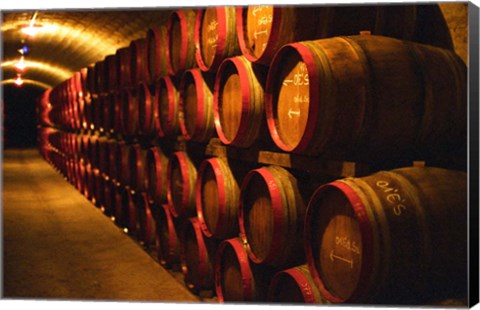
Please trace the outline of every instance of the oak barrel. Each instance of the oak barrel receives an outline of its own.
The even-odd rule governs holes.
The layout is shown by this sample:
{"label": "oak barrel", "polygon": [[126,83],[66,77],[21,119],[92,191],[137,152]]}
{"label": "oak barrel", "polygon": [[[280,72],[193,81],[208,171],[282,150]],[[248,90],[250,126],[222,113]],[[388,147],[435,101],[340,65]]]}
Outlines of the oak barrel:
{"label": "oak barrel", "polygon": [[120,97],[121,95],[121,116],[123,127],[123,133],[127,136],[134,136],[138,133],[139,129],[139,117],[138,104],[137,100],[138,100],[135,90],[127,88],[124,88],[121,92]]}
{"label": "oak barrel", "polygon": [[304,263],[303,238],[304,219],[306,206],[299,189],[297,179],[288,171],[281,167],[272,165],[256,169],[249,172],[242,181],[240,196],[240,204],[239,221],[240,233],[245,236],[249,247],[249,257],[254,262],[276,267],[290,267]]}
{"label": "oak barrel", "polygon": [[275,6],[261,5],[257,6],[238,7],[236,20],[238,39],[243,55],[250,61],[266,65],[270,64],[273,57],[283,45],[295,42],[325,38],[344,35],[355,35],[363,31],[368,31],[377,35],[383,35],[412,41],[417,31],[417,11],[415,5],[366,5],[356,6],[352,5],[334,6]]}
{"label": "oak barrel", "polygon": [[180,217],[184,217],[184,218],[196,216],[195,195],[195,185],[197,177],[197,170],[186,152],[179,151],[173,153],[169,158],[167,170],[167,200],[172,214],[175,218]]}
{"label": "oak barrel", "polygon": [[129,47],[124,47],[116,50],[116,65],[117,79],[116,83],[118,88],[117,91],[121,91],[119,90],[126,87],[131,87],[130,68],[130,51]]}
{"label": "oak barrel", "polygon": [[149,202],[147,196],[145,192],[137,193],[135,197],[136,219],[136,223],[137,239],[141,245],[147,248],[153,247],[156,243],[156,224],[154,220],[154,216],[152,212],[152,207]]}
{"label": "oak barrel", "polygon": [[157,257],[161,265],[167,268],[176,268],[180,263],[180,241],[177,235],[177,232],[174,221],[175,220],[172,216],[169,208],[167,204],[162,204],[158,212],[157,219],[157,236],[156,240],[157,252]]}
{"label": "oak barrel", "polygon": [[323,296],[332,302],[409,304],[450,297],[466,293],[467,273],[467,174],[462,172],[432,167],[407,167],[377,173],[361,178],[346,178],[321,186],[312,196],[308,205],[305,228],[305,250],[310,271]]}
{"label": "oak barrel", "polygon": [[123,226],[129,233],[136,234],[137,230],[136,210],[135,201],[135,196],[132,192],[128,186],[121,186],[122,190],[120,192],[122,204],[117,207],[121,208],[116,210],[116,215],[122,219],[121,222]]}
{"label": "oak barrel", "polygon": [[203,161],[200,165],[198,170],[195,193],[197,215],[199,223],[203,233],[208,237],[223,239],[231,238],[237,236],[239,232],[238,221],[238,204],[240,193],[239,185],[233,175],[228,162],[222,158],[210,158]]}
{"label": "oak barrel", "polygon": [[129,147],[131,146],[124,141],[120,141],[120,142],[116,144],[115,150],[115,154],[116,162],[115,160],[116,167],[116,171],[115,178],[118,185],[127,186],[129,183],[129,162],[128,158],[129,154]]}
{"label": "oak barrel", "polygon": [[165,76],[158,79],[155,84],[155,103],[158,114],[155,124],[158,136],[163,137],[175,137],[179,132],[179,122],[178,118],[179,108],[179,103],[178,84],[175,79],[169,76]]}
{"label": "oak barrel", "polygon": [[185,284],[189,290],[198,294],[202,291],[210,291],[214,289],[214,275],[215,253],[218,242],[214,239],[205,237],[202,233],[197,218],[193,217],[187,220],[182,227],[181,238],[181,243],[180,258]]}
{"label": "oak barrel", "polygon": [[153,84],[159,77],[168,75],[167,60],[167,44],[166,40],[167,32],[167,27],[162,25],[163,26],[153,27],[148,30],[146,36],[146,44],[147,52],[146,79],[149,84]]}
{"label": "oak barrel", "polygon": [[167,62],[168,74],[174,76],[182,73],[182,72],[195,66],[195,50],[194,31],[193,31],[195,23],[195,10],[191,9],[180,9],[174,11],[171,13],[167,22]]}
{"label": "oak barrel", "polygon": [[259,265],[252,263],[248,256],[246,245],[241,238],[230,238],[222,241],[218,247],[215,256],[215,286],[217,297],[219,302],[253,302],[266,301],[269,283],[274,273],[263,265]]}
{"label": "oak barrel", "polygon": [[107,55],[104,60],[105,63],[104,74],[105,83],[104,88],[105,92],[109,92],[117,90],[117,64],[116,55],[114,54],[112,55]]}
{"label": "oak barrel", "polygon": [[114,211],[113,215],[115,224],[119,227],[123,229],[128,229],[128,197],[125,191],[129,190],[122,186],[118,185],[118,183],[114,183],[115,185],[114,190]]}
{"label": "oak barrel", "polygon": [[148,86],[145,82],[140,82],[137,86],[137,94],[138,112],[139,134],[144,135],[151,136],[156,133],[155,126],[155,115],[157,114],[154,95],[150,90]]}
{"label": "oak barrel", "polygon": [[191,69],[184,72],[182,75],[179,88],[179,123],[181,132],[184,138],[188,141],[208,142],[215,132],[213,113],[213,94],[214,76],[207,73],[202,73],[201,69]]}
{"label": "oak barrel", "polygon": [[167,176],[168,164],[169,158],[164,153],[160,147],[152,147],[147,151],[147,155],[146,161],[147,163],[145,167],[146,171],[145,173],[146,177],[146,189],[150,202],[158,205],[162,205],[167,202]]}
{"label": "oak barrel", "polygon": [[129,184],[130,188],[136,192],[145,192],[146,190],[145,184],[146,180],[146,169],[145,167],[147,163],[147,149],[143,148],[140,144],[133,144],[129,147],[128,162],[129,177],[130,181]]}
{"label": "oak barrel", "polygon": [[195,56],[198,67],[203,71],[216,72],[219,66],[224,59],[242,54],[240,48],[238,41],[236,29],[236,16],[235,7],[231,6],[223,6],[217,7],[201,8],[197,10],[196,15],[194,40],[197,47]]}
{"label": "oak barrel", "polygon": [[249,147],[258,139],[260,129],[264,120],[264,87],[266,78],[267,68],[253,64],[247,60],[244,56],[237,56],[231,58],[225,59],[221,64],[217,72],[214,89],[214,117],[215,127],[218,137],[224,144],[241,147]]}
{"label": "oak barrel", "polygon": [[115,106],[117,102],[116,93],[114,92],[110,92],[103,96],[102,99],[102,111],[103,115],[102,117],[101,132],[104,132],[105,134],[109,133],[113,133],[113,128],[115,120]]}
{"label": "oak barrel", "polygon": [[284,46],[276,55],[270,66],[265,90],[265,106],[269,131],[274,143],[284,151],[313,155],[328,154],[335,156],[350,156],[357,160],[375,161],[411,158],[424,155],[418,152],[426,145],[434,144],[436,150],[451,146],[463,138],[460,133],[465,126],[459,123],[466,118],[465,81],[466,68],[459,58],[450,51],[391,38],[371,35],[360,35],[294,43]]}
{"label": "oak barrel", "polygon": [[130,86],[135,87],[141,82],[145,81],[146,77],[146,38],[141,38],[131,41],[129,46],[130,68]]}
{"label": "oak barrel", "polygon": [[269,284],[267,301],[272,302],[302,304],[323,304],[327,303],[320,293],[314,282],[307,265],[298,266],[283,270],[276,273]]}
{"label": "oak barrel", "polygon": [[96,94],[101,94],[105,92],[105,63],[102,59],[102,61],[97,61],[94,65],[94,89]]}

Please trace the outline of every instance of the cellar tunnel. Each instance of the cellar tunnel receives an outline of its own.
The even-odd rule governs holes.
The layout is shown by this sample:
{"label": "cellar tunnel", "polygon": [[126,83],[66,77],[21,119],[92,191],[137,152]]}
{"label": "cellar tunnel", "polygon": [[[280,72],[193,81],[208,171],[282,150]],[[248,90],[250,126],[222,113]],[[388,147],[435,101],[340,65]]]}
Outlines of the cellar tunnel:
{"label": "cellar tunnel", "polygon": [[468,132],[469,12],[479,9],[470,2],[348,5],[210,7],[50,10],[2,10],[2,153],[3,299],[130,301],[194,304],[203,303],[275,303],[288,304],[403,305],[468,307],[478,302],[478,294],[469,290],[467,279],[478,281],[468,268],[467,245],[468,203]]}

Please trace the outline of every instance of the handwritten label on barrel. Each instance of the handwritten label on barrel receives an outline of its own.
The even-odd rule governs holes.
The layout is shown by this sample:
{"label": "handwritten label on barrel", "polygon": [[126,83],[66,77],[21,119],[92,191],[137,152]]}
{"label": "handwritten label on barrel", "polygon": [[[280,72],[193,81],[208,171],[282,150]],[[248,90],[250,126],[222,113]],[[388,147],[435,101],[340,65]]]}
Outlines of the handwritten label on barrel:
{"label": "handwritten label on barrel", "polygon": [[254,40],[251,45],[257,55],[261,54],[266,48],[268,40],[273,19],[273,8],[270,6],[254,6],[249,9],[248,26],[250,39]]}
{"label": "handwritten label on barrel", "polygon": [[385,195],[385,199],[393,206],[393,213],[397,216],[403,215],[402,214],[402,212],[408,208],[403,204],[405,202],[405,198],[403,198],[401,192],[400,194],[399,189],[395,188],[388,182],[383,180],[380,180],[376,182],[376,186],[381,189],[383,194]]}
{"label": "handwritten label on barrel", "polygon": [[207,42],[208,46],[212,49],[214,49],[217,47],[218,35],[218,30],[217,32],[218,25],[218,21],[216,20],[211,20],[207,27]]}

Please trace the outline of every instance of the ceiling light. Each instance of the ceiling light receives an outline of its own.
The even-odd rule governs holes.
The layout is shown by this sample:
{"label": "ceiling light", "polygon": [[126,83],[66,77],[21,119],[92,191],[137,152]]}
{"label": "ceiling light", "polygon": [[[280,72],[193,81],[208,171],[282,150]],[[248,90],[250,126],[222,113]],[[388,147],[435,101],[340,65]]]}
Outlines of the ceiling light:
{"label": "ceiling light", "polygon": [[24,60],[24,56],[22,55],[19,61],[14,65],[17,70],[18,68],[18,70],[23,72],[26,69],[27,65]]}
{"label": "ceiling light", "polygon": [[29,27],[22,28],[22,32],[27,35],[31,37],[34,37],[39,31],[42,27],[32,26],[27,26]]}
{"label": "ceiling light", "polygon": [[22,79],[20,74],[17,74],[17,77],[14,82],[15,85],[20,86],[24,83],[23,79]]}

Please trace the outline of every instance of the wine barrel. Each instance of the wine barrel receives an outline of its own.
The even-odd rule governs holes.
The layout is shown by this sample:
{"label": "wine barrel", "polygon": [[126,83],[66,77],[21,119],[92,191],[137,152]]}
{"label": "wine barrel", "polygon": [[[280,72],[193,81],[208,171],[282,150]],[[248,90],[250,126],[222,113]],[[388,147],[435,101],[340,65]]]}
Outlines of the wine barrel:
{"label": "wine barrel", "polygon": [[95,75],[94,83],[94,87],[96,91],[97,94],[101,94],[105,92],[106,91],[105,84],[105,63],[102,59],[101,61],[97,61],[94,66],[94,77]]}
{"label": "wine barrel", "polygon": [[136,195],[135,205],[136,211],[136,223],[137,239],[140,244],[146,248],[150,248],[155,245],[156,241],[156,225],[152,211],[145,192],[141,192]]}
{"label": "wine barrel", "polygon": [[187,153],[179,151],[173,153],[169,158],[167,170],[167,199],[173,218],[182,217],[186,218],[196,216],[195,195],[195,184],[197,177],[197,171],[195,166],[190,159]]}
{"label": "wine barrel", "polygon": [[217,297],[219,302],[253,302],[266,301],[268,285],[274,273],[263,265],[258,265],[251,262],[248,257],[246,246],[240,238],[224,239],[219,245],[215,256],[215,286]]}
{"label": "wine barrel", "polygon": [[148,86],[145,82],[140,82],[137,86],[137,92],[138,114],[138,118],[139,134],[144,135],[151,136],[156,133],[155,124],[155,117],[158,113],[156,109],[154,94],[150,90]]}
{"label": "wine barrel", "polygon": [[[88,89],[88,93],[89,93],[91,97],[92,95],[97,94],[95,83],[95,66],[93,65],[91,65],[87,67],[87,73],[86,88]],[[52,103],[56,103],[56,97],[58,96],[53,96],[52,101]]]}
{"label": "wine barrel", "polygon": [[90,135],[88,139],[87,146],[87,155],[92,166],[92,168],[98,168],[98,153],[96,140],[99,138],[95,135]]}
{"label": "wine barrel", "polygon": [[236,16],[235,7],[231,6],[223,6],[221,7],[211,7],[197,10],[196,15],[194,39],[197,47],[195,56],[198,67],[203,71],[216,72],[219,66],[224,59],[240,55],[241,51],[238,41],[236,29]]}
{"label": "wine barrel", "polygon": [[264,116],[264,87],[266,79],[266,68],[249,62],[244,56],[238,56],[224,60],[218,70],[216,77],[214,89],[214,119],[216,131],[219,138],[224,144],[241,147],[250,147],[259,136],[259,132],[263,122]]}
{"label": "wine barrel", "polygon": [[143,192],[146,190],[145,186],[146,174],[146,168],[145,170],[146,162],[147,149],[142,148],[139,144],[133,144],[129,146],[128,155],[129,184],[130,188],[136,192]]}
{"label": "wine barrel", "polygon": [[102,112],[103,114],[102,119],[101,132],[108,133],[113,133],[113,128],[115,120],[115,108],[117,97],[116,99],[116,94],[113,92],[111,92],[102,97]]}
{"label": "wine barrel", "polygon": [[[113,182],[114,186],[112,187],[113,191],[114,208],[113,212],[114,222],[116,225],[122,229],[128,228],[128,201],[127,197],[124,192],[126,190],[124,186],[119,186],[117,183]],[[127,198],[127,201],[122,200]]]}
{"label": "wine barrel", "polygon": [[84,172],[84,168],[83,163],[82,163],[78,161],[74,161],[73,164],[75,165],[73,165],[75,177],[74,176],[75,184],[74,183],[75,187],[80,193],[83,193],[84,185],[84,180],[83,176]]}
{"label": "wine barrel", "polygon": [[99,95],[99,96],[92,98],[92,112],[93,120],[92,118],[93,124],[93,129],[100,132],[103,132],[103,120],[104,112],[103,114],[104,97],[103,95]]}
{"label": "wine barrel", "polygon": [[377,173],[361,178],[347,178],[321,186],[312,196],[308,205],[305,226],[305,250],[310,271],[323,296],[332,302],[410,304],[466,292],[467,266],[467,230],[462,228],[467,227],[467,175],[463,172],[431,167],[407,167]]}
{"label": "wine barrel", "polygon": [[98,154],[98,168],[103,177],[104,176],[108,175],[109,169],[109,155],[108,140],[109,139],[104,136],[99,136],[95,141],[96,144],[95,149],[97,150]]}
{"label": "wine barrel", "polygon": [[168,76],[160,77],[155,84],[155,103],[158,113],[158,117],[156,117],[156,126],[158,137],[175,137],[179,132],[179,121],[178,117],[179,111],[179,96],[175,80]]}
{"label": "wine barrel", "polygon": [[79,153],[81,160],[82,160],[86,163],[89,163],[88,149],[88,145],[90,137],[90,135],[84,134],[82,134],[81,137],[79,149],[80,155]]}
{"label": "wine barrel", "polygon": [[120,89],[131,86],[130,69],[130,51],[129,47],[125,47],[117,50],[116,53],[116,62],[117,82],[116,80],[117,87],[117,91],[120,91]]}
{"label": "wine barrel", "polygon": [[236,20],[238,39],[242,53],[249,61],[266,65],[270,64],[274,56],[282,46],[290,43],[346,35],[355,35],[363,31],[369,31],[374,34],[400,38],[401,39],[410,40],[414,37],[417,17],[415,5],[400,5],[388,6],[368,5],[354,6],[350,5],[340,6],[270,6],[262,5],[258,6],[238,7]]}
{"label": "wine barrel", "polygon": [[185,284],[189,290],[197,294],[203,291],[209,291],[214,289],[214,275],[215,253],[218,243],[215,239],[207,238],[202,234],[198,220],[194,217],[188,219],[183,226],[181,236],[180,258]]}
{"label": "wine barrel", "polygon": [[103,183],[104,179],[98,169],[93,169],[94,190],[94,197],[92,200],[93,204],[98,208],[102,207],[104,203],[104,196]]}
{"label": "wine barrel", "polygon": [[203,73],[198,69],[191,69],[184,72],[182,76],[179,88],[179,121],[180,129],[184,138],[188,141],[208,142],[215,132],[213,113],[213,92],[214,76]]}
{"label": "wine barrel", "polygon": [[105,82],[104,89],[105,87],[105,92],[109,92],[116,91],[117,89],[117,83],[116,85],[117,79],[117,66],[116,55],[114,54],[112,55],[107,55],[104,60],[105,65],[104,68],[104,78]]}
{"label": "wine barrel", "polygon": [[450,51],[380,36],[360,35],[294,43],[284,46],[276,55],[270,66],[265,93],[265,106],[270,134],[276,145],[284,151],[313,155],[328,154],[349,154],[357,160],[376,161],[412,158],[416,148],[422,149],[425,145],[434,144],[436,150],[443,148],[446,141],[450,146],[462,138],[460,121],[465,119],[465,79],[466,69],[460,59]]}
{"label": "wine barrel", "polygon": [[85,166],[85,185],[84,194],[87,199],[91,201],[94,195],[94,188],[93,171],[92,167],[90,163],[87,163]]}
{"label": "wine barrel", "polygon": [[167,200],[167,182],[168,158],[163,152],[160,147],[153,147],[148,150],[147,155],[146,161],[147,163],[145,167],[146,171],[145,173],[146,177],[146,188],[148,196],[150,202],[159,205],[163,205]]}
{"label": "wine barrel", "polygon": [[82,97],[85,101],[85,99],[90,97],[90,92],[88,88],[88,73],[89,67],[84,67],[79,70],[80,76],[80,86],[81,92],[79,93],[79,97]]}
{"label": "wine barrel", "polygon": [[171,214],[168,205],[162,204],[159,210],[157,218],[157,237],[156,241],[157,251],[157,256],[158,260],[162,266],[173,269],[180,264],[180,241],[178,238],[176,229],[174,219]]}
{"label": "wine barrel", "polygon": [[243,180],[241,187],[239,221],[240,231],[245,237],[249,245],[249,258],[256,263],[260,263],[275,267],[290,267],[304,263],[303,240],[303,234],[305,210],[305,204],[299,190],[297,179],[284,168],[272,165],[250,171]]}
{"label": "wine barrel", "polygon": [[146,73],[148,84],[153,84],[159,77],[168,75],[167,60],[167,27],[162,25],[158,27],[153,27],[148,30],[146,36],[146,40],[147,56],[146,63],[147,61],[146,69],[147,67]]}
{"label": "wine barrel", "polygon": [[195,66],[195,50],[194,31],[193,31],[195,23],[195,10],[191,9],[180,9],[174,11],[171,13],[167,22],[167,62],[168,74],[174,76],[182,73],[182,72]]}
{"label": "wine barrel", "polygon": [[128,232],[132,234],[136,234],[137,223],[136,216],[135,195],[133,194],[128,186],[121,186],[121,190],[120,192],[122,204],[116,207],[121,207],[116,209],[116,213],[119,218],[122,219],[123,226]]}
{"label": "wine barrel", "polygon": [[111,217],[115,215],[115,189],[116,185],[109,179],[104,177],[103,181],[103,185],[104,193],[103,195],[104,199],[102,207],[102,211],[106,216]]}
{"label": "wine barrel", "polygon": [[92,98],[95,96],[90,97],[86,98],[85,103],[84,109],[85,119],[85,126],[84,126],[86,130],[93,130],[94,128],[94,116],[93,101],[96,99]]}
{"label": "wine barrel", "polygon": [[129,162],[128,158],[130,145],[124,141],[120,141],[116,146],[115,154],[116,162],[115,160],[116,166],[116,175],[115,179],[117,180],[117,185],[127,186],[130,182],[129,167]]}
{"label": "wine barrel", "polygon": [[239,186],[231,171],[228,163],[225,159],[219,158],[211,158],[203,161],[199,166],[195,192],[197,216],[202,230],[205,236],[223,239],[231,238],[238,235],[239,231],[238,222],[238,201],[240,194]]}
{"label": "wine barrel", "polygon": [[129,46],[130,70],[130,86],[135,87],[141,82],[145,81],[146,77],[146,38],[141,38],[131,41]]}
{"label": "wine barrel", "polygon": [[117,144],[120,143],[124,143],[124,142],[120,140],[120,141],[114,139],[110,139],[107,141],[108,155],[108,165],[106,174],[107,174],[111,182],[115,184],[117,184],[118,175],[117,172]]}
{"label": "wine barrel", "polygon": [[123,102],[122,93],[117,91],[110,93],[111,99],[112,101],[113,99],[113,116],[111,127],[112,127],[110,131],[111,134],[123,135],[125,134],[123,126],[123,118],[122,111],[123,105],[122,107]]}
{"label": "wine barrel", "polygon": [[302,265],[284,270],[283,270],[275,274],[270,283],[269,287],[267,300],[270,302],[290,303],[301,304],[323,304],[327,303],[320,293],[314,282],[307,265]]}
{"label": "wine barrel", "polygon": [[121,92],[120,97],[121,95],[121,115],[123,127],[123,133],[127,136],[134,136],[138,133],[139,129],[139,125],[138,106],[137,99],[138,101],[137,95],[133,89],[124,88]]}

